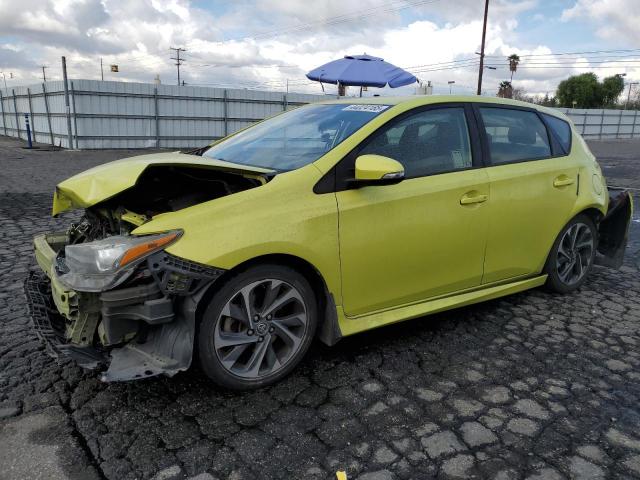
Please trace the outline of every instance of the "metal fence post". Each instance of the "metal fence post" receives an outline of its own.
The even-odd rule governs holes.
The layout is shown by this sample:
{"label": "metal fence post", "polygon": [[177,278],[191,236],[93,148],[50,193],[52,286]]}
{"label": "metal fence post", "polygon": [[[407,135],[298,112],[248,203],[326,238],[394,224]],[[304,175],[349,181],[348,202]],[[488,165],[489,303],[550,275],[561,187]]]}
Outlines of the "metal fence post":
{"label": "metal fence post", "polygon": [[78,138],[78,133],[77,120],[76,109],[75,94],[74,85],[73,81],[70,82],[71,92],[71,96],[73,111],[73,119],[75,135],[74,134],[75,140],[75,145],[76,149],[79,149]]}
{"label": "metal fence post", "polygon": [[4,106],[4,95],[3,97],[2,92],[0,89],[0,107],[2,110],[3,127],[4,131],[4,135],[7,136],[7,130],[5,113]]}
{"label": "metal fence post", "polygon": [[287,93],[283,94],[283,111],[286,111],[288,107]]}
{"label": "metal fence post", "polygon": [[635,110],[634,113],[633,123],[632,127],[631,136],[630,138],[634,138],[636,123],[638,115],[638,110]]}
{"label": "metal fence post", "polygon": [[17,138],[21,139],[19,122],[19,118],[17,108],[15,89],[12,89],[13,101],[15,118],[16,122]]}
{"label": "metal fence post", "polygon": [[228,94],[227,89],[224,89],[223,94],[223,112],[224,136],[225,138],[228,134]]}
{"label": "metal fence post", "polygon": [[33,134],[33,141],[37,143],[35,127],[35,121],[33,116],[32,101],[31,97],[30,88],[27,88],[28,105],[29,109],[29,116],[31,119],[31,130]]}
{"label": "metal fence post", "polygon": [[66,60],[65,56],[62,56],[63,83],[64,89],[65,113],[67,126],[68,148],[73,149],[72,127],[71,120],[70,108],[69,93],[67,71],[66,64]]}
{"label": "metal fence post", "polygon": [[51,145],[54,146],[54,138],[52,128],[50,112],[46,88],[46,84],[42,83],[43,94],[44,96],[44,101],[46,112],[50,141]]}
{"label": "metal fence post", "polygon": [[620,111],[617,128],[616,135],[616,139],[620,138],[619,137],[620,130],[623,113],[624,110],[621,109]]}
{"label": "metal fence post", "polygon": [[160,143],[159,122],[158,99],[158,90],[156,86],[154,89],[154,108],[155,128],[155,132],[156,148],[160,148]]}
{"label": "metal fence post", "polygon": [[602,140],[603,129],[604,123],[605,114],[604,113],[604,109],[602,109],[601,114],[601,119],[600,128],[599,139]]}

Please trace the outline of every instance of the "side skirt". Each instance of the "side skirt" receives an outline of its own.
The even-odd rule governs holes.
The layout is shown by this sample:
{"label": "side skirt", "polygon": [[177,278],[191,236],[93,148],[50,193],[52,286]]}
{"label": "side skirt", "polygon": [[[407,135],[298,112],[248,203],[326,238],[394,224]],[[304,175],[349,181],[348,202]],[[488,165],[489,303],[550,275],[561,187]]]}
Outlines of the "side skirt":
{"label": "side skirt", "polygon": [[415,318],[496,298],[516,293],[543,285],[547,278],[546,274],[536,277],[509,283],[493,286],[445,297],[438,298],[423,302],[417,303],[353,318],[342,317],[339,322],[342,335],[346,336],[398,322]]}

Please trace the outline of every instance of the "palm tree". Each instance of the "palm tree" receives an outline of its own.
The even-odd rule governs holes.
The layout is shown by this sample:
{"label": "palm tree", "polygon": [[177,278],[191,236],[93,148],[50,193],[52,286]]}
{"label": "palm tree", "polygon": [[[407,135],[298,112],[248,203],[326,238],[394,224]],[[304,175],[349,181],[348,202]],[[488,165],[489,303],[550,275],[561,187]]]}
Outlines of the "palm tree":
{"label": "palm tree", "polygon": [[512,98],[513,95],[513,91],[512,87],[511,82],[507,81],[502,81],[499,86],[498,97],[505,98]]}
{"label": "palm tree", "polygon": [[513,75],[517,70],[517,67],[520,61],[520,57],[516,54],[513,54],[508,57],[510,70],[511,72],[511,80],[510,80],[512,83]]}

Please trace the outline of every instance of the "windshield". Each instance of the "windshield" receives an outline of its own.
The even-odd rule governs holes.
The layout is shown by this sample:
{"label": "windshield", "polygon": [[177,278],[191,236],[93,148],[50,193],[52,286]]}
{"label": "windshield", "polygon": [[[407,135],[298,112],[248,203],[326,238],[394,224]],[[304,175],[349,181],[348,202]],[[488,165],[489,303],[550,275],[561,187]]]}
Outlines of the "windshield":
{"label": "windshield", "polygon": [[239,164],[266,168],[282,171],[297,169],[314,161],[335,147],[365,124],[387,109],[389,105],[339,104],[330,105],[309,105],[282,114],[258,124],[208,149],[203,156]]}

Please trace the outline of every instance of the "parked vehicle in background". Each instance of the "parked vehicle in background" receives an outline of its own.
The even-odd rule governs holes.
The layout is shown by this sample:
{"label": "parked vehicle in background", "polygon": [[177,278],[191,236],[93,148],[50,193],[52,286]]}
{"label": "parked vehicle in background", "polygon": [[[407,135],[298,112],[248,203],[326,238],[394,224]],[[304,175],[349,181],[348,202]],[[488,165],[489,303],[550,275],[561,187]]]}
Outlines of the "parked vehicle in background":
{"label": "parked vehicle in background", "polygon": [[202,368],[217,384],[236,389],[257,388],[280,380],[300,362],[315,336],[328,345],[357,332],[541,286],[565,294],[582,286],[595,262],[617,267],[622,263],[632,206],[628,192],[608,189],[596,160],[564,115],[552,110],[519,102],[479,97],[430,97],[349,99],[305,106],[268,119],[203,149],[191,152],[144,155],[99,166],[59,183],[54,196],[53,215],[72,209],[84,209],[84,217],[65,231],[40,235],[34,239],[39,269],[33,269],[25,286],[36,328],[53,353],[69,355],[84,367],[105,368],[104,381],[128,380],[162,374],[170,376],[189,367],[196,348]]}

